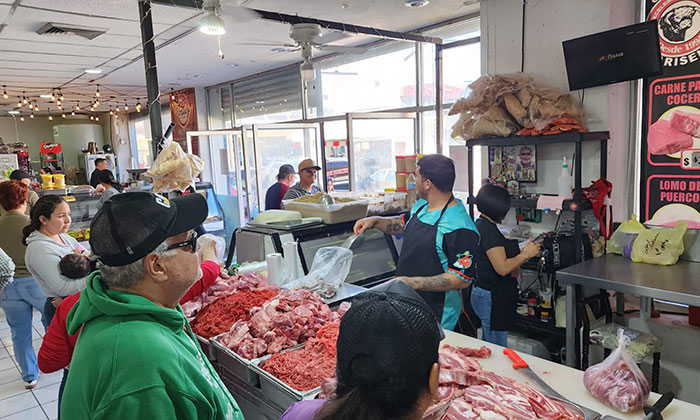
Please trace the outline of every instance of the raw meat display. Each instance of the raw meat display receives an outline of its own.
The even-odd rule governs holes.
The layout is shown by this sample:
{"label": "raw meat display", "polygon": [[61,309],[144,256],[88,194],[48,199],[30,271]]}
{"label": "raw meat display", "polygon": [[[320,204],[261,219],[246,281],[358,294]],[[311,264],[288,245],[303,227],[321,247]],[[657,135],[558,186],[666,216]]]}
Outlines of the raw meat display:
{"label": "raw meat display", "polygon": [[671,118],[670,125],[671,123],[671,127],[682,133],[690,135],[694,137],[700,138],[700,114],[693,114],[680,111],[675,111]]}
{"label": "raw meat display", "polygon": [[648,148],[650,153],[654,155],[659,155],[674,154],[693,146],[693,138],[688,134],[681,132],[674,128],[669,120],[660,119],[650,126],[647,139]]}
{"label": "raw meat display", "polygon": [[632,412],[641,410],[650,393],[650,388],[648,382],[630,354],[625,350],[625,346],[631,341],[625,334],[621,327],[617,334],[619,346],[602,363],[589,367],[584,373],[584,385],[589,392],[600,401],[622,412]]}
{"label": "raw meat display", "polygon": [[483,348],[478,350],[445,345],[439,353],[440,373],[440,400],[426,411],[423,419],[436,420],[576,420],[584,420],[556,400],[548,397],[536,390],[510,379],[482,369],[480,364],[467,354],[486,354]]}
{"label": "raw meat display", "polygon": [[299,391],[307,391],[321,386],[325,379],[335,375],[336,363],[336,345],[339,329],[339,322],[334,322],[321,328],[315,337],[308,340],[303,348],[273,355],[264,362],[263,369],[293,388]]}
{"label": "raw meat display", "polygon": [[220,296],[212,303],[200,311],[191,323],[192,328],[195,333],[207,339],[220,334],[229,330],[234,323],[240,320],[246,321],[249,320],[249,313],[252,308],[260,306],[278,294],[278,291],[273,289],[257,289],[253,290],[243,290],[227,295]]}
{"label": "raw meat display", "polygon": [[208,288],[205,293],[182,305],[183,312],[187,318],[190,318],[203,308],[210,304],[219,296],[233,293],[239,291],[268,287],[267,278],[265,275],[255,272],[249,272],[228,278],[220,276],[215,284]]}
{"label": "raw meat display", "polygon": [[282,290],[277,297],[268,301],[260,307],[250,310],[250,321],[241,320],[232,325],[230,330],[219,338],[219,342],[246,359],[258,358],[268,354],[275,354],[285,349],[305,342],[316,335],[317,331],[327,324],[338,321],[341,315],[332,311],[317,294],[301,289]]}
{"label": "raw meat display", "polygon": [[489,358],[492,352],[488,347],[484,346],[478,349],[471,348],[465,347],[456,347],[445,345],[442,349],[448,350],[462,354],[463,356],[481,358]]}

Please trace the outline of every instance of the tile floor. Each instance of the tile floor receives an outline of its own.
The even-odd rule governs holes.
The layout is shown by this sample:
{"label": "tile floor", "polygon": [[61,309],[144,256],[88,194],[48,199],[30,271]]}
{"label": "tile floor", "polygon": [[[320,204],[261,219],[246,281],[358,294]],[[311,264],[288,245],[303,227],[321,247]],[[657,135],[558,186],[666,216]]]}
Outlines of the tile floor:
{"label": "tile floor", "polygon": [[[0,309],[0,420],[53,420],[57,418],[57,400],[58,390],[62,377],[62,371],[51,374],[40,374],[37,387],[32,390],[25,390],[17,362],[14,357],[10,329],[5,320],[5,314]],[[35,350],[39,349],[44,332],[39,312],[34,310],[33,327],[33,345]]]}

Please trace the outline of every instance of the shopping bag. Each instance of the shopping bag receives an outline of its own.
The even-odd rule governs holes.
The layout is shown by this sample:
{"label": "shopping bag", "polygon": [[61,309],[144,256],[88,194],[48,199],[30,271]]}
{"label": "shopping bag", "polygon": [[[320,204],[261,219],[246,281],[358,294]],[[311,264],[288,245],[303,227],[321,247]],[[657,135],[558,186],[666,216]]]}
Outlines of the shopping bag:
{"label": "shopping bag", "polygon": [[320,248],[316,253],[313,260],[311,268],[306,276],[284,283],[282,287],[286,289],[301,288],[315,292],[324,298],[328,299],[335,295],[338,289],[344,282],[349,273],[352,262],[353,252],[346,248],[334,246]]}
{"label": "shopping bag", "polygon": [[632,218],[621,223],[617,230],[612,234],[607,247],[608,251],[614,253],[630,258],[631,256],[633,245],[638,235],[647,229],[637,220],[636,215],[632,215]]}
{"label": "shopping bag", "polygon": [[602,362],[587,369],[584,373],[584,386],[596,399],[621,412],[626,413],[641,410],[650,393],[650,387],[646,379],[632,357],[625,348],[631,340],[624,334],[624,330],[620,328],[617,333],[618,347]]}
{"label": "shopping bag", "polygon": [[637,262],[642,262],[661,265],[672,265],[676,263],[681,255],[684,251],[683,237],[687,229],[687,223],[684,221],[680,221],[672,228],[647,229],[639,234],[634,242],[631,257],[632,261]]}

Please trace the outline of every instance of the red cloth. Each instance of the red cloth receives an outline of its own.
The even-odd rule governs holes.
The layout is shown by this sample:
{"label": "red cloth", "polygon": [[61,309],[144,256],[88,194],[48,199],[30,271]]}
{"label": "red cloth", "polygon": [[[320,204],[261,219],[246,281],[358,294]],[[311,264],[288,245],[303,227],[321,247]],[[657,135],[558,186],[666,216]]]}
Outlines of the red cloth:
{"label": "red cloth", "polygon": [[190,288],[180,301],[181,305],[193,299],[203,293],[215,283],[220,273],[220,266],[212,261],[204,261],[200,266],[203,272],[203,277],[193,285]]}
{"label": "red cloth", "polygon": [[[68,313],[79,299],[80,292],[65,298],[56,310],[56,313],[43,339],[38,355],[38,365],[40,370],[45,373],[51,373],[67,367],[70,363],[79,333],[69,336],[66,325]],[[215,283],[220,273],[219,265],[211,261],[204,261],[201,265],[203,277],[192,286],[179,303],[184,303],[199,295]]]}
{"label": "red cloth", "polygon": [[280,193],[279,197],[280,207],[278,208],[281,208],[281,203],[283,198],[288,191],[290,187],[290,186],[284,183],[281,183],[280,189]]}
{"label": "red cloth", "polygon": [[40,370],[45,373],[51,373],[67,367],[70,363],[75,345],[78,337],[78,333],[69,337],[67,332],[66,321],[68,313],[79,299],[81,293],[79,292],[65,298],[58,307],[45,335],[38,353],[38,365]]}

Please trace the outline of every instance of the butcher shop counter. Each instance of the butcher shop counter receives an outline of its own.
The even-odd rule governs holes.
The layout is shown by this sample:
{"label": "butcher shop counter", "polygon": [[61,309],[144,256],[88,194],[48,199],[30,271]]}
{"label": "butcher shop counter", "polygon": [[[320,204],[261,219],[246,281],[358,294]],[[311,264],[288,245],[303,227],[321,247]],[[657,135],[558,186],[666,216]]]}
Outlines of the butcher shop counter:
{"label": "butcher shop counter", "polygon": [[[609,415],[624,420],[642,420],[644,416],[642,411],[626,414],[620,413],[600,402],[587,392],[583,384],[583,372],[563,365],[523,353],[518,354],[529,364],[531,369],[553,388],[565,397],[572,401],[604,415]],[[492,350],[492,355],[487,359],[477,359],[484,369],[539,389],[525,374],[513,369],[511,360],[503,354],[503,347],[449,331],[445,331],[446,338],[440,343],[473,348],[485,346]],[[664,420],[683,420],[700,419],[700,406],[681,401],[676,399],[662,413]],[[652,404],[660,398],[659,394],[651,393],[648,403]]]}

